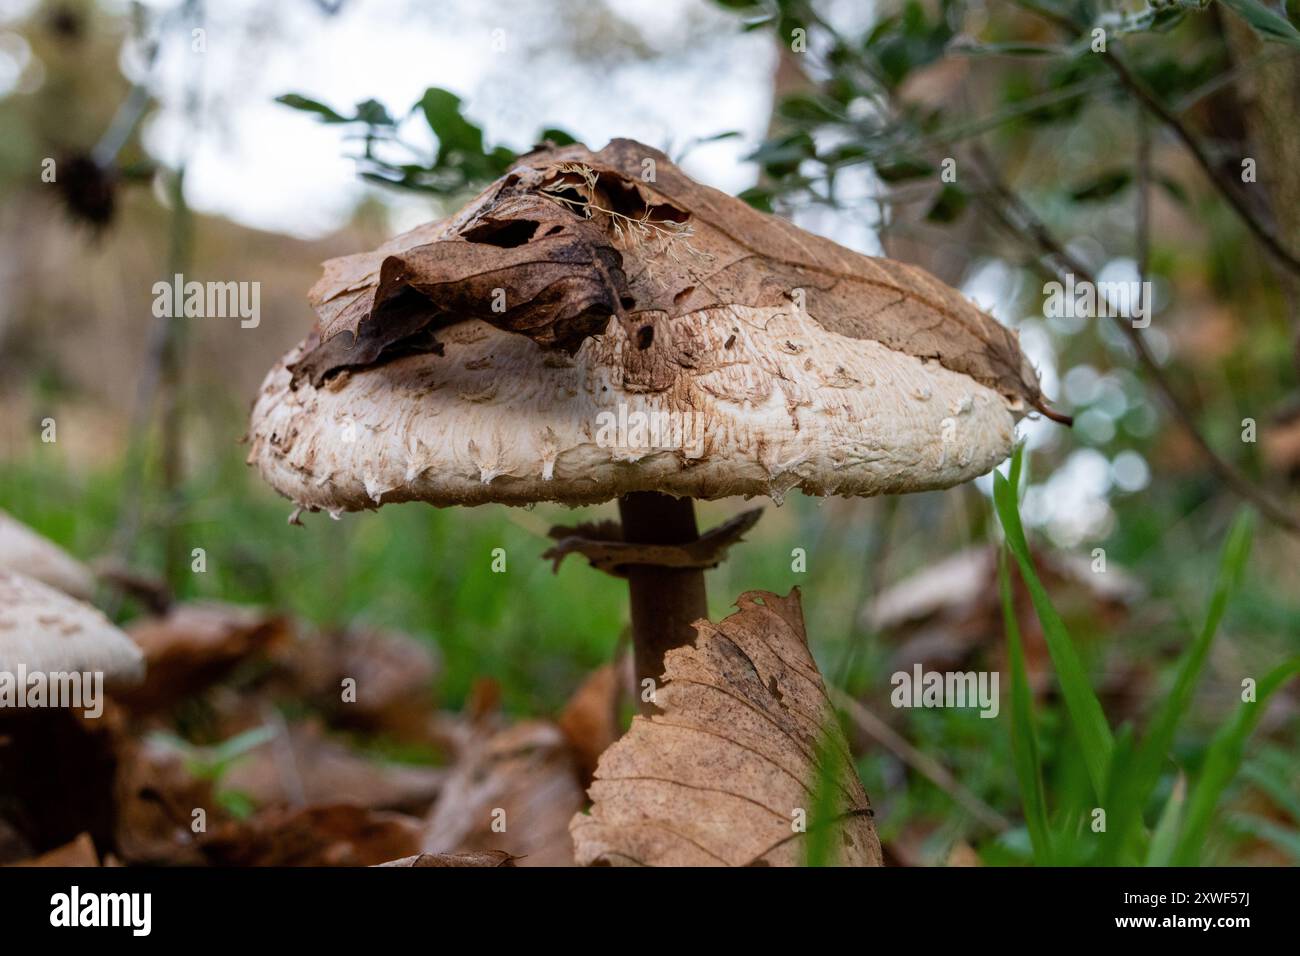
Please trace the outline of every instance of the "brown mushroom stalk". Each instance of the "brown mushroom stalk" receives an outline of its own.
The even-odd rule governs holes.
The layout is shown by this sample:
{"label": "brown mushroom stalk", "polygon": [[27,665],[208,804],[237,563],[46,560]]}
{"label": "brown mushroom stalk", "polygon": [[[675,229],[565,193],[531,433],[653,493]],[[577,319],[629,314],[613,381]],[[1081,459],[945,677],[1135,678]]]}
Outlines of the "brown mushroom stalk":
{"label": "brown mushroom stalk", "polygon": [[[628,564],[625,569],[629,586],[635,667],[642,710],[652,709],[644,699],[647,678],[657,683],[664,672],[664,656],[667,651],[693,642],[695,635],[694,622],[707,617],[707,602],[703,568],[677,568],[646,564]],[[634,492],[620,497],[618,502],[624,541],[633,544],[662,545],[686,545],[699,539],[692,498],[678,498],[655,492]]]}

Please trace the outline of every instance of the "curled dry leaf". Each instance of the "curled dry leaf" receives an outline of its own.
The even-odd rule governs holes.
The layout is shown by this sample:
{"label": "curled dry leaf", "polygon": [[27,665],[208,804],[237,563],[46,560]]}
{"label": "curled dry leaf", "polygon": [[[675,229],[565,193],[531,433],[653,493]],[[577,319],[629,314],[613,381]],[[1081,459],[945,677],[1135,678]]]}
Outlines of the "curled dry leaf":
{"label": "curled dry leaf", "polygon": [[585,865],[680,865],[695,866],[800,865],[808,859],[811,839],[825,839],[829,860],[844,865],[881,865],[881,851],[868,802],[807,643],[798,590],[785,597],[765,592],[747,592],[737,600],[738,611],[717,625],[699,621],[696,645],[668,652],[664,680],[655,697],[662,714],[634,718],[631,730],[602,756],[589,793],[593,802],[589,814],[575,814],[570,825],[578,862]]}
{"label": "curled dry leaf", "polygon": [[625,568],[630,565],[648,565],[673,568],[713,568],[724,560],[730,547],[740,542],[761,516],[762,508],[746,510],[684,545],[633,544],[622,541],[621,526],[616,532],[605,522],[593,527],[598,537],[585,536],[583,526],[572,528],[553,526],[547,534],[558,542],[541,556],[553,562],[553,570],[557,572],[562,561],[570,553],[582,554],[597,569],[615,576],[625,576]]}
{"label": "curled dry leaf", "polygon": [[[1034,371],[1019,349],[1015,334],[922,269],[887,259],[863,256],[690,179],[661,152],[631,140],[615,139],[597,153],[579,144],[531,152],[451,219],[417,228],[370,253],[331,260],[309,296],[321,321],[293,367],[295,385],[304,378],[318,387],[332,372],[375,365],[414,352],[439,352],[436,330],[473,317],[531,338],[541,346],[573,352],[585,337],[603,333],[615,315],[635,342],[648,342],[658,328],[689,314],[712,309],[785,307],[805,313],[827,330],[938,363],[1001,393],[1014,407],[1046,409]],[[629,369],[639,389],[665,389],[677,379],[675,368]],[[690,355],[677,355],[673,361],[689,365]]]}

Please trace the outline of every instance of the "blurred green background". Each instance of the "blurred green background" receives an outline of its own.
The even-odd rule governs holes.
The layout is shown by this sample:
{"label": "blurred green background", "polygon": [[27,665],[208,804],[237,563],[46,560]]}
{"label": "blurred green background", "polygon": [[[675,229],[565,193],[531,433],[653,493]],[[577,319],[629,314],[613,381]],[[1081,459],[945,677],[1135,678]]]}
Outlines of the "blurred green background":
{"label": "blurred green background", "polygon": [[[1228,527],[1242,506],[1163,405],[1129,340],[1105,321],[1045,317],[1039,248],[997,219],[1006,202],[976,170],[972,146],[1095,275],[1153,280],[1156,316],[1144,339],[1199,431],[1261,493],[1295,516],[1300,468],[1300,410],[1296,390],[1300,277],[1263,252],[1251,217],[1291,250],[1300,250],[1300,43],[1294,7],[1267,3],[1112,4],[1093,2],[670,3],[544,4],[517,19],[504,5],[337,4],[7,3],[0,12],[0,506],[87,560],[109,554],[171,582],[180,597],[263,604],[324,625],[361,620],[426,636],[443,654],[439,700],[457,709],[478,677],[496,679],[511,714],[550,714],[627,639],[626,587],[574,560],[555,573],[541,557],[550,525],[613,515],[614,509],[450,509],[405,505],[289,527],[289,508],[243,464],[243,421],[262,374],[311,325],[304,295],[324,257],[370,248],[404,226],[444,214],[542,129],[600,146],[609,134],[633,135],[682,157],[687,171],[861,250],[917,262],[963,290],[1019,331],[1056,405],[1075,415],[1075,428],[1029,421],[1022,512],[1037,550],[1106,564],[1141,593],[1104,614],[1088,583],[1047,582],[1113,724],[1143,727],[1173,681],[1175,662],[1203,621]],[[904,640],[872,623],[877,595],[961,551],[1000,540],[987,479],[970,486],[895,500],[786,500],[707,579],[715,619],[746,589],[801,590],[813,649],[828,680],[861,700],[1012,824],[998,835],[889,750],[854,736],[885,841],[902,863],[1013,862],[1029,857],[1007,721],[967,711],[890,710],[889,683]],[[1193,776],[1240,698],[1240,682],[1300,653],[1300,538],[1265,518],[1151,802],[1152,821],[1182,770]],[[1199,861],[1293,863],[1300,857],[1297,694],[1291,686],[1272,701]],[[201,319],[161,333],[149,313],[152,282],[173,272],[262,282],[263,321],[255,331]],[[1047,797],[1063,820],[1093,805],[1076,740],[1050,678],[1035,691]],[[377,62],[391,56],[378,21],[435,42],[487,45],[497,24],[518,39],[493,65],[408,61],[392,88]],[[81,184],[41,182],[42,160],[93,157],[127,112],[121,147]],[[962,658],[1000,667],[1003,628],[974,608],[962,621]],[[1135,88],[1168,107],[1209,159],[1206,170],[1169,125],[1140,106]],[[478,124],[480,149],[434,150],[451,121]],[[1127,84],[1088,44],[1097,23],[1137,84]],[[590,104],[600,82],[641,90],[646,102]],[[342,18],[353,41],[338,77],[323,69]],[[339,121],[273,103],[288,92],[327,102]],[[457,92],[450,114],[418,110],[425,87]],[[702,528],[721,522],[745,505],[728,500],[699,506]],[[301,222],[274,198],[307,182]],[[192,69],[184,53],[198,27],[212,57]],[[1042,639],[1027,603],[1021,621],[1031,662]],[[527,102],[527,85],[586,93]],[[1241,157],[1258,159],[1258,180],[1241,182]],[[190,549],[202,547],[207,572],[190,573]],[[1239,190],[1249,216],[1233,211],[1224,188]],[[938,175],[946,157],[958,159],[955,184]],[[506,549],[507,572],[492,573],[493,548]],[[792,570],[794,548],[806,549],[806,572]],[[46,419],[57,423],[57,442],[40,440]],[[381,114],[351,106],[374,96]],[[393,144],[414,138],[415,160]]]}

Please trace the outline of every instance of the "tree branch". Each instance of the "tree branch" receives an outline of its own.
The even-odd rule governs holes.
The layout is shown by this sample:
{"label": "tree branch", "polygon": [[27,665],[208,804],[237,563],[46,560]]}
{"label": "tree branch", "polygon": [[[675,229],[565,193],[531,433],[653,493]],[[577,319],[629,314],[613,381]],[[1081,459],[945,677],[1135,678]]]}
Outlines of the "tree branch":
{"label": "tree branch", "polygon": [[985,152],[977,144],[971,147],[971,152],[990,193],[1001,200],[1001,205],[984,198],[980,201],[993,217],[1016,237],[1038,250],[1038,267],[1054,277],[1064,279],[1067,272],[1097,288],[1098,306],[1111,314],[1116,324],[1134,346],[1137,357],[1175,418],[1182,426],[1216,475],[1239,496],[1255,505],[1268,519],[1291,533],[1300,534],[1300,519],[1256,485],[1233,464],[1220,456],[1202,435],[1191,412],[1187,409],[1149,349],[1141,333],[1105,300],[1096,279],[1087,268],[1072,255],[1044,223],[997,173]]}
{"label": "tree branch", "polygon": [[[1273,227],[1260,219],[1236,184],[1223,177],[1200,142],[1178,115],[1161,101],[1112,49],[1107,48],[1099,54],[1121,83],[1144,108],[1170,129],[1187,150],[1212,184],[1234,210],[1248,229],[1276,260],[1300,277],[1300,258],[1281,241]],[[1086,30],[1071,19],[1026,0],[1019,1],[1021,7],[1049,20],[1076,39],[1086,35]]]}

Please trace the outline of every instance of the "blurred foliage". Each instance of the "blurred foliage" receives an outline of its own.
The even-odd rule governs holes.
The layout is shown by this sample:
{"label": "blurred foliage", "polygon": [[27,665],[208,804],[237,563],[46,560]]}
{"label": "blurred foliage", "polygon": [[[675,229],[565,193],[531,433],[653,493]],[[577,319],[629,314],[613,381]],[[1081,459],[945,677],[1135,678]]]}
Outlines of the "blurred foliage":
{"label": "blurred foliage", "polygon": [[[986,198],[961,164],[955,182],[941,180],[943,161],[977,142],[1050,227],[1097,268],[1134,257],[1138,122],[1131,92],[1091,49],[1098,27],[1141,85],[1187,121],[1228,170],[1247,146],[1234,85],[1267,62],[1294,55],[1299,7],[1244,0],[1119,5],[1085,0],[1027,0],[989,5],[961,0],[885,0],[875,20],[843,16],[846,5],[795,0],[715,0],[736,14],[736,29],[770,34],[783,51],[801,34],[800,84],[778,95],[769,134],[751,155],[758,181],[742,196],[757,207],[797,216],[821,206],[863,219],[914,257],[934,253],[955,284],[991,267],[1010,296],[998,316],[1046,345],[1077,428],[1041,433],[1030,442],[1019,502],[1027,540],[1044,533],[1071,551],[1103,547],[1114,567],[1128,566],[1150,590],[1142,614],[1109,632],[1088,615],[1051,614],[1057,595],[1037,595],[1057,646],[1076,649],[1050,694],[1030,695],[1011,664],[1003,720],[981,720],[973,711],[917,710],[889,716],[914,745],[940,758],[980,799],[1027,824],[991,835],[938,788],[874,745],[866,747],[858,768],[877,806],[882,839],[935,863],[965,841],[988,863],[1087,860],[1217,863],[1300,858],[1294,783],[1300,770],[1294,709],[1245,744],[1254,712],[1238,709],[1237,674],[1263,675],[1300,651],[1296,543],[1261,522],[1247,571],[1216,554],[1242,555],[1232,500],[1156,407],[1128,344],[1107,325],[1047,320],[1027,251],[979,222]],[[554,713],[586,672],[614,655],[627,622],[625,586],[572,561],[554,575],[540,556],[549,524],[575,520],[559,508],[440,510],[409,504],[286,529],[287,508],[244,467],[230,442],[245,412],[237,403],[195,401],[185,415],[214,425],[195,445],[181,516],[150,500],[134,562],[155,569],[163,562],[157,529],[175,521],[208,551],[208,573],[188,576],[182,596],[269,604],[323,625],[358,619],[423,634],[440,647],[446,664],[443,700],[458,707],[478,676],[496,678],[512,713]],[[1201,430],[1253,477],[1271,480],[1257,447],[1239,441],[1243,416],[1270,423],[1296,384],[1285,293],[1238,217],[1157,125],[1150,182],[1161,206],[1148,266],[1159,291],[1152,334],[1163,342],[1167,373],[1193,396]],[[720,617],[743,589],[803,587],[809,633],[828,680],[867,700],[887,683],[893,647],[863,622],[861,608],[881,586],[999,532],[986,491],[968,487],[886,503],[794,500],[768,511],[751,538],[709,577],[712,615]],[[433,86],[400,113],[372,99],[341,109],[293,92],[279,102],[346,131],[362,177],[382,186],[453,199],[506,171],[516,152],[489,141],[455,93]],[[12,184],[52,142],[86,152],[128,87],[115,70],[123,24],[94,8],[96,26],[75,44],[34,30],[33,47],[50,69],[50,89],[0,100],[0,175]],[[105,553],[113,536],[128,471],[114,464],[85,465],[49,448],[23,446],[0,461],[0,505],[84,557]],[[1150,484],[1105,484],[1106,519],[1082,532],[1042,517],[1056,477],[1088,453],[1113,470],[1121,455],[1132,452],[1151,472]],[[1151,662],[1157,688],[1122,721],[1093,709],[1101,674],[1114,660]],[[1136,796],[1101,852],[1083,843],[1102,768],[1106,786],[1128,775]],[[1267,42],[1255,60],[1242,62],[1226,42],[1226,18],[1247,23]],[[28,382],[42,408],[70,396],[44,365]],[[1234,583],[1232,601],[1200,619],[1216,580]],[[807,549],[808,573],[791,573],[791,548]],[[703,506],[704,526],[728,516],[728,504]],[[506,548],[508,573],[490,572],[492,549]],[[406,136],[423,124],[436,146],[410,144]],[[132,139],[118,165],[145,160]],[[564,144],[573,138],[553,127],[536,138]],[[141,479],[153,488],[160,464],[151,459]],[[1094,713],[1081,734],[1079,709]]]}
{"label": "blurred foliage", "polygon": [[[293,93],[276,97],[281,104],[316,116],[322,123],[352,126],[359,131],[352,135],[363,143],[362,154],[355,156],[362,178],[381,185],[440,195],[453,195],[503,175],[518,154],[506,146],[486,147],[482,130],[462,114],[461,98],[446,90],[430,86],[405,115],[421,115],[438,143],[432,158],[422,157],[422,150],[402,140],[399,130],[404,119],[394,119],[385,106],[371,98],[357,104],[349,117],[311,98]],[[574,142],[573,137],[559,129],[543,129],[536,139],[560,145]],[[408,161],[401,162],[380,156],[386,147],[408,155]]]}

